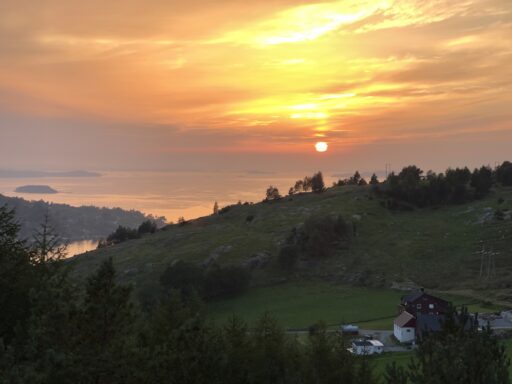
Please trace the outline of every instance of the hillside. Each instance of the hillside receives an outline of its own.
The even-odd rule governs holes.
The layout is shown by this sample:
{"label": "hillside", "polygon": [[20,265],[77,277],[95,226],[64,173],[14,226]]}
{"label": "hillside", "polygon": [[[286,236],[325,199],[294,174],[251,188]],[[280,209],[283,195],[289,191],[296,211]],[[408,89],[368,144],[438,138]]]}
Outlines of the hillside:
{"label": "hillside", "polygon": [[[40,201],[29,201],[21,198],[9,197],[0,194],[0,206],[6,205],[9,209],[15,209],[16,219],[21,225],[20,235],[22,239],[31,239],[44,220],[44,216],[48,213],[50,222],[62,239],[70,242],[82,240],[96,240],[107,237],[111,233],[120,225],[132,228],[138,227],[148,217],[141,212],[133,210],[129,211],[118,208],[101,208],[89,206],[74,207],[66,204],[59,204]],[[159,226],[164,224],[163,219],[157,219]]]}
{"label": "hillside", "polygon": [[[433,289],[448,290],[474,296],[490,297],[491,293],[493,300],[509,301],[512,284],[512,221],[509,213],[512,208],[512,188],[494,189],[486,198],[471,203],[401,212],[387,210],[369,187],[343,186],[329,189],[321,194],[302,194],[280,200],[250,205],[235,205],[223,214],[201,218],[183,225],[172,225],[155,234],[75,257],[72,261],[77,276],[86,276],[105,258],[112,257],[123,281],[133,283],[138,289],[151,290],[157,286],[159,276],[166,267],[177,260],[201,263],[215,259],[221,265],[235,264],[252,265],[252,285],[271,285],[286,281],[324,281],[350,285],[389,288],[412,283]],[[288,275],[279,269],[276,258],[279,248],[294,226],[298,226],[313,214],[320,215],[339,214],[356,224],[356,235],[349,249],[337,251],[335,256],[323,259],[301,261],[296,271]],[[495,212],[498,208],[506,214],[497,219]]]}

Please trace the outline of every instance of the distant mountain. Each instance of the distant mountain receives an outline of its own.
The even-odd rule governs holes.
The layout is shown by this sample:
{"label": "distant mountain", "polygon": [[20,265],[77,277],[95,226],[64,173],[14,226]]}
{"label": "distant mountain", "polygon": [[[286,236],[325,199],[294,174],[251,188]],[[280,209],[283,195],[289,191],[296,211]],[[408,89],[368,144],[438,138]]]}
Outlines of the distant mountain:
{"label": "distant mountain", "polygon": [[21,238],[30,240],[43,221],[45,214],[49,215],[50,221],[62,239],[69,242],[83,240],[96,240],[107,237],[111,233],[116,230],[119,225],[132,228],[136,228],[144,221],[148,219],[154,219],[159,227],[165,225],[165,218],[155,218],[134,210],[129,211],[118,208],[101,208],[90,206],[75,207],[64,204],[58,204],[41,201],[29,201],[21,198],[9,197],[0,194],[0,206],[6,205],[16,210],[16,218],[21,225]]}
{"label": "distant mountain", "polygon": [[0,169],[0,178],[34,178],[57,177],[99,177],[103,176],[100,173],[81,170],[60,172],[41,171],[27,170],[18,170]]}
{"label": "distant mountain", "polygon": [[47,185],[24,185],[26,186],[21,186],[17,188],[16,188],[15,192],[22,193],[46,194],[56,194],[59,192]]}

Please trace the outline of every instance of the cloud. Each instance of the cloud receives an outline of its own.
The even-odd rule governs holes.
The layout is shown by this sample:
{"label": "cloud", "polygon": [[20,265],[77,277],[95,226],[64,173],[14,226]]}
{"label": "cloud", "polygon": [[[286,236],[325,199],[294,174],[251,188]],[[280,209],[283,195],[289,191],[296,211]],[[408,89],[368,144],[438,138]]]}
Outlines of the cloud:
{"label": "cloud", "polygon": [[[80,135],[98,159],[122,164],[126,156],[129,162],[135,153],[146,157],[145,162],[156,164],[171,153],[209,154],[236,153],[304,153],[319,136],[329,140],[334,151],[385,140],[423,140],[429,136],[488,133],[492,136],[507,127],[510,116],[507,106],[512,102],[512,11],[508,0],[445,0],[305,1],[281,0],[252,3],[229,0],[154,1],[144,2],[132,0],[121,2],[51,0],[32,4],[5,0],[0,5],[0,129],[28,160],[46,152],[24,142],[26,137],[50,135],[56,140],[45,139],[50,148],[68,143],[60,158],[69,158],[78,153],[86,160],[86,151],[77,150],[73,139]],[[11,155],[3,161],[19,157],[7,149]],[[112,149],[118,142],[124,150]]]}

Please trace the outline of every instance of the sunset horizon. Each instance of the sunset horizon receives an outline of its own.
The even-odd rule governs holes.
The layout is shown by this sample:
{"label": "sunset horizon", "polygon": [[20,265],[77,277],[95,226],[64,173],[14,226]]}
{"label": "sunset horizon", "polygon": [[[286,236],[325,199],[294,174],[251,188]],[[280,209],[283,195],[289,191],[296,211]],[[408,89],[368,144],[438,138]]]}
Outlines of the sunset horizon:
{"label": "sunset horizon", "polygon": [[[284,0],[245,5],[235,1],[145,2],[132,1],[116,5],[92,1],[23,5],[7,0],[0,5],[0,29],[4,38],[0,40],[0,160],[3,168],[48,170],[211,169],[241,170],[253,168],[255,161],[261,170],[356,169],[380,169],[388,162],[400,167],[416,161],[429,169],[443,169],[449,166],[492,164],[506,159],[511,132],[512,41],[511,37],[512,11],[505,0],[439,1],[341,1],[309,2]],[[318,141],[329,144],[326,154],[314,151]]]}

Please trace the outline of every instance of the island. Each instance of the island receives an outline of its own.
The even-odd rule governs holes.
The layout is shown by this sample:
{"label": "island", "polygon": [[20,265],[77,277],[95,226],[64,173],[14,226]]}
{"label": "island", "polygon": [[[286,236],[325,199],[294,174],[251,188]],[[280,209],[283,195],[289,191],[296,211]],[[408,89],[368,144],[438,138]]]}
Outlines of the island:
{"label": "island", "polygon": [[44,194],[56,194],[59,192],[58,191],[46,185],[24,185],[26,186],[21,186],[17,188],[16,188],[15,192],[22,193]]}

